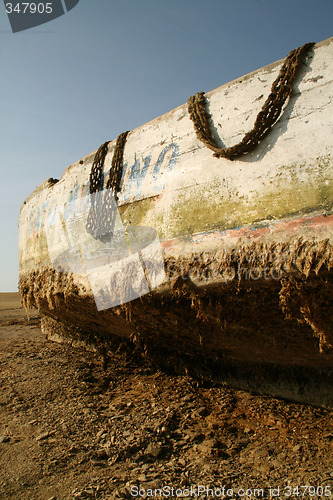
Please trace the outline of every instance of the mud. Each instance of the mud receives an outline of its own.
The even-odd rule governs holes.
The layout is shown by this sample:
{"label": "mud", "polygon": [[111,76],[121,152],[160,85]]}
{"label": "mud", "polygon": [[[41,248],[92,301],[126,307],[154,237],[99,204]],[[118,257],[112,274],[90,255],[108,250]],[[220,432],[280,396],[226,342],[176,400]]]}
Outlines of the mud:
{"label": "mud", "polygon": [[172,372],[189,374],[198,378],[227,381],[235,385],[298,400],[326,406],[333,406],[333,303],[332,246],[327,239],[319,242],[298,240],[291,244],[282,243],[269,246],[263,243],[252,243],[228,252],[202,253],[179,259],[170,256],[165,259],[165,268],[168,279],[164,285],[148,294],[127,304],[98,312],[87,282],[70,274],[60,273],[50,268],[40,269],[21,279],[19,288],[23,306],[28,310],[32,307],[38,309],[42,316],[42,327],[49,339],[89,345],[106,359],[122,342],[151,364]]}

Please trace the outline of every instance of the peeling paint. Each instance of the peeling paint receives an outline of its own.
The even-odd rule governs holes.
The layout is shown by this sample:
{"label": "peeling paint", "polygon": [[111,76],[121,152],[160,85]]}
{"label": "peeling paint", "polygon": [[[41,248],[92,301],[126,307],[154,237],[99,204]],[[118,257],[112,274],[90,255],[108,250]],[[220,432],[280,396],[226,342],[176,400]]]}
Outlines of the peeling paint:
{"label": "peeling paint", "polygon": [[[45,182],[32,193],[22,205],[19,222],[20,291],[24,305],[36,307],[41,311],[45,328],[70,331],[77,335],[122,335],[147,357],[186,371],[196,362],[214,377],[212,367],[225,366],[225,359],[240,364],[249,359],[258,366],[263,357],[283,372],[299,367],[328,380],[332,377],[333,355],[332,313],[333,155],[332,129],[333,125],[333,66],[326,63],[333,58],[333,39],[315,46],[314,55],[298,77],[295,91],[275,126],[254,151],[235,161],[214,158],[211,152],[198,141],[185,104],[129,133],[124,153],[124,164],[118,208],[124,225],[148,226],[156,230],[162,242],[167,280],[163,285],[146,296],[129,304],[98,313],[94,304],[89,284],[85,276],[60,274],[51,269],[44,228],[52,229],[58,207],[66,205],[65,218],[78,214],[84,218],[90,208],[79,200],[88,193],[93,153],[68,168],[57,183]],[[231,147],[251,125],[260,110],[261,99],[276,77],[282,63],[275,63],[208,93],[211,124],[221,143]],[[105,161],[104,183],[108,175],[115,143],[112,142]],[[333,401],[326,391],[320,402]]]}

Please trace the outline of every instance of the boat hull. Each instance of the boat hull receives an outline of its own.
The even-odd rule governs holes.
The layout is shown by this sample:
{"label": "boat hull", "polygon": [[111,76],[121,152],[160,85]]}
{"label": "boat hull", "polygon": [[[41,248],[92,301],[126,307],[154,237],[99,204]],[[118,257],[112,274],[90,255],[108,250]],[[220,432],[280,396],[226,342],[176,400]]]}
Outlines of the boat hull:
{"label": "boat hull", "polygon": [[[69,167],[59,181],[49,180],[37,188],[22,206],[19,222],[20,292],[25,307],[36,307],[41,311],[43,328],[49,338],[102,345],[117,344],[119,338],[158,366],[297,400],[325,406],[333,406],[332,264],[333,204],[332,164],[333,146],[333,67],[326,63],[333,60],[333,38],[316,45],[308,54],[294,86],[294,92],[277,123],[256,150],[235,161],[214,158],[211,152],[198,141],[185,105],[131,132],[128,136],[124,152],[124,166],[117,208],[123,228],[148,227],[155,231],[160,245],[165,279],[132,300],[125,301],[105,310],[98,310],[89,274],[56,269],[51,252],[67,250],[62,228],[75,218],[82,224],[86,219],[89,209],[86,199],[89,191],[89,176],[94,156],[94,152]],[[229,146],[239,141],[239,134],[248,130],[281,66],[280,61],[207,93],[212,130]],[[115,145],[113,141],[105,160],[105,184]],[[90,243],[89,251],[97,253],[99,243]],[[57,244],[50,245],[50,233]],[[56,224],[60,212],[62,223]]]}

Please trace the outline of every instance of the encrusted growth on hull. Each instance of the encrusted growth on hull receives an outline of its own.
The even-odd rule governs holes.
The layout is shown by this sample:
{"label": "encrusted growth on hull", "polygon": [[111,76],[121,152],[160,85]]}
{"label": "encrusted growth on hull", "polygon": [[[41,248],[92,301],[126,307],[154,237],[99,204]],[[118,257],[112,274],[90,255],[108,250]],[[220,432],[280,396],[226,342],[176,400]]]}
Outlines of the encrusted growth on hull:
{"label": "encrusted growth on hull", "polygon": [[[277,307],[282,330],[288,330],[288,320],[303,325],[304,332],[310,329],[318,340],[320,353],[332,347],[332,328],[333,320],[331,316],[332,278],[333,257],[332,246],[328,239],[320,241],[305,241],[300,238],[293,242],[268,244],[260,242],[240,244],[231,251],[203,252],[184,258],[167,257],[164,262],[168,282],[149,294],[126,304],[98,313],[87,281],[73,274],[60,273],[50,268],[41,269],[21,278],[19,286],[23,306],[27,309],[33,306],[49,317],[71,324],[87,332],[91,330],[98,334],[111,333],[127,338],[133,335],[150,339],[151,344],[156,344],[156,331],[164,330],[171,339],[174,335],[173,314],[181,307],[189,325],[188,329],[182,327],[178,342],[196,344],[194,332],[198,332],[200,351],[210,351],[203,340],[204,335],[202,331],[208,323],[217,337],[223,331],[225,322],[247,328],[251,325],[242,325],[241,317],[248,308],[260,303],[260,315],[251,320],[259,329],[262,315],[269,314],[272,300]],[[154,310],[160,317],[159,321],[150,323]],[[233,319],[228,312],[233,310],[233,304],[239,304]],[[163,305],[170,300],[170,310],[163,312]]]}
{"label": "encrusted growth on hull", "polygon": [[[186,373],[206,379],[229,381],[235,385],[320,405],[333,405],[333,333],[333,298],[332,249],[329,241],[304,241],[300,239],[293,245],[253,243],[242,245],[230,252],[220,252],[193,254],[187,258],[165,258],[165,269],[169,281],[156,290],[129,303],[102,311],[97,310],[88,282],[76,275],[57,272],[48,267],[22,277],[19,286],[24,308],[36,307],[41,312],[43,329],[50,339],[92,346],[105,357],[122,342],[126,348],[138,353],[153,365],[179,373]],[[302,392],[304,384],[308,389],[306,394]]]}
{"label": "encrusted growth on hull", "polygon": [[202,252],[186,257],[182,256],[177,258],[170,257],[166,259],[166,272],[171,279],[180,275],[189,276],[196,281],[212,280],[228,282],[228,281],[249,279],[255,281],[262,279],[270,279],[279,280],[290,275],[307,279],[311,272],[317,275],[322,271],[330,271],[333,267],[333,247],[328,238],[320,240],[314,238],[306,240],[300,237],[292,240],[273,243],[260,241],[254,241],[250,243],[244,243],[240,240],[231,250],[218,250],[214,252]]}
{"label": "encrusted growth on hull", "polygon": [[281,308],[285,315],[286,319],[295,320],[302,324],[308,324],[311,328],[314,336],[318,338],[320,354],[333,349],[333,288],[332,279],[320,279],[313,280],[307,285],[306,280],[298,280],[291,277],[282,281],[282,287],[279,295]]}

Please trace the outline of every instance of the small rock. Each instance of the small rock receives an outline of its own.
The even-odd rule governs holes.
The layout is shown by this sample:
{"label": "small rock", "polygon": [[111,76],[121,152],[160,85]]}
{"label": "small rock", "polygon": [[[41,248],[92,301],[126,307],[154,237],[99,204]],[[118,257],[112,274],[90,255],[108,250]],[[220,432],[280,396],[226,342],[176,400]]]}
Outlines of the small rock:
{"label": "small rock", "polygon": [[90,462],[93,466],[100,467],[105,467],[106,463],[100,460],[96,460],[92,459]]}
{"label": "small rock", "polygon": [[262,464],[257,468],[258,472],[265,474],[269,474],[271,469],[270,468],[270,467],[264,464]]}
{"label": "small rock", "polygon": [[192,400],[190,399],[192,399],[190,395],[187,395],[182,398],[182,402],[188,402]]}
{"label": "small rock", "polygon": [[174,443],[174,447],[177,448],[182,447],[188,445],[188,439],[184,439],[180,440]]}
{"label": "small rock", "polygon": [[206,454],[210,454],[217,444],[215,440],[213,439],[207,439],[202,443],[197,445],[197,450],[202,453]]}
{"label": "small rock", "polygon": [[6,435],[2,435],[1,437],[0,435],[0,443],[5,443],[10,441],[10,437]]}
{"label": "small rock", "polygon": [[114,478],[121,481],[125,483],[127,481],[128,477],[127,471],[126,471],[122,469],[119,469],[114,471],[111,479]]}
{"label": "small rock", "polygon": [[300,450],[301,446],[302,445],[297,444],[299,445],[297,445],[292,448],[292,452],[296,453],[296,452]]}
{"label": "small rock", "polygon": [[145,451],[145,454],[157,458],[160,454],[162,451],[162,446],[156,443],[150,443],[147,447]]}
{"label": "small rock", "polygon": [[36,441],[40,441],[43,440],[47,438],[55,433],[55,431],[46,431],[42,433],[36,437]]}
{"label": "small rock", "polygon": [[189,429],[184,429],[185,438],[183,439],[190,439],[197,442],[204,439],[204,434],[200,432]]}
{"label": "small rock", "polygon": [[146,490],[151,489],[149,490],[153,490],[156,489],[161,488],[162,484],[162,481],[159,479],[157,479],[152,481],[146,482],[145,482],[144,486]]}
{"label": "small rock", "polygon": [[106,433],[105,429],[101,429],[96,435],[96,440],[98,440],[103,437],[104,433],[105,435]]}
{"label": "small rock", "polygon": [[97,450],[95,453],[96,458],[100,459],[101,460],[106,460],[110,457],[109,456],[105,450],[103,449],[99,449],[101,450]]}
{"label": "small rock", "polygon": [[200,407],[193,412],[194,416],[205,416],[209,413],[206,407],[202,406],[203,407]]}
{"label": "small rock", "polygon": [[80,499],[84,499],[93,498],[95,497],[94,492],[92,489],[85,489],[76,493],[74,493],[74,497]]}
{"label": "small rock", "polygon": [[269,454],[268,450],[265,448],[260,448],[252,451],[252,454],[257,458],[262,458],[260,459],[267,457]]}

